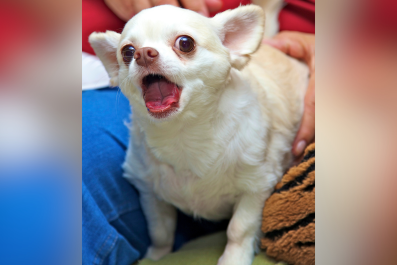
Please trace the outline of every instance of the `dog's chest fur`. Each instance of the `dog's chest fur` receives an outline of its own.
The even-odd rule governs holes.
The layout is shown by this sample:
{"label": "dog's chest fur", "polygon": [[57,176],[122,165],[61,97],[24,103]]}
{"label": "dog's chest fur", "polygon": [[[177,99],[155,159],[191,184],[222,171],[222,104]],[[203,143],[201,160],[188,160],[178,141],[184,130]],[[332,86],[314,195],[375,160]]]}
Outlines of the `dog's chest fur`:
{"label": "dog's chest fur", "polygon": [[[261,115],[259,103],[253,104],[256,95],[248,92],[242,85],[225,93],[228,100],[220,103],[220,108],[227,110],[232,109],[231,102],[235,102],[237,98],[244,99],[238,107],[238,111],[228,111],[215,115],[207,113],[199,115],[205,118],[195,118],[191,121],[172,124],[166,127],[158,128],[153,128],[154,124],[139,125],[140,117],[134,117],[135,122],[132,145],[129,149],[129,154],[126,160],[127,168],[131,168],[135,177],[128,177],[134,184],[138,178],[145,183],[144,187],[149,187],[160,198],[174,205],[188,214],[214,220],[218,220],[230,217],[236,200],[240,194],[248,188],[254,190],[266,184],[260,169],[265,160],[264,143],[267,126],[264,119],[258,119]],[[142,155],[145,157],[140,166],[136,166],[137,157]],[[205,111],[215,113],[219,111],[209,108]]]}
{"label": "dog's chest fur", "polygon": [[172,166],[164,164],[160,168],[160,174],[153,178],[154,192],[162,199],[174,205],[187,214],[212,220],[220,220],[231,216],[234,203],[236,199],[237,193],[236,185],[231,181],[227,182],[228,174],[220,175],[211,177],[206,175],[203,179],[199,177],[188,169],[175,172]]}
{"label": "dog's chest fur", "polygon": [[156,140],[148,141],[148,146],[152,146],[151,151],[153,154],[153,162],[155,161],[157,173],[151,175],[154,192],[162,199],[171,203],[186,213],[192,215],[214,220],[225,218],[231,216],[232,212],[232,206],[235,199],[236,187],[233,182],[226,182],[231,169],[223,170],[218,169],[222,159],[221,151],[224,147],[220,146],[211,134],[214,128],[204,125],[198,126],[187,126],[183,128],[176,128],[174,131],[174,137],[169,137],[163,141],[161,137]]}

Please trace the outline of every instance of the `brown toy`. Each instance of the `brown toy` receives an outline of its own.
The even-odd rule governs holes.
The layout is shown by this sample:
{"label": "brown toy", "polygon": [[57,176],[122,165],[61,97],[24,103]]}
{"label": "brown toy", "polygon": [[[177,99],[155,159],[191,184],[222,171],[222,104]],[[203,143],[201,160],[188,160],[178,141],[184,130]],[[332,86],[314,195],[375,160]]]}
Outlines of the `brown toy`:
{"label": "brown toy", "polygon": [[314,143],[306,148],[304,157],[300,164],[291,168],[283,177],[280,183],[277,184],[274,192],[267,200],[263,212],[263,217],[262,230],[265,234],[261,241],[261,247],[266,250],[267,255],[279,261],[284,261],[290,264],[299,265],[311,265],[315,264],[315,145]]}

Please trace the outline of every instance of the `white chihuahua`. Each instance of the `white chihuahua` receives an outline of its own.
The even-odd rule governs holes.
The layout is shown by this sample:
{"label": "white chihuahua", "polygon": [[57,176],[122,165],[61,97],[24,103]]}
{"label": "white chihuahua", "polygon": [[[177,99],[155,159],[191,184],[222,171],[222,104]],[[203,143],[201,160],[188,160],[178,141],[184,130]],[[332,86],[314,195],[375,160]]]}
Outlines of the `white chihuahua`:
{"label": "white chihuahua", "polygon": [[212,18],[207,18],[192,11],[171,6],[160,6],[144,10],[131,19],[120,34],[114,32],[94,33],[90,36],[90,43],[108,71],[113,86],[119,86],[130,101],[133,115],[130,142],[124,166],[125,176],[139,191],[142,208],[147,219],[152,244],[145,256],[157,260],[172,250],[176,221],[176,207],[188,214],[210,220],[219,220],[232,217],[227,230],[228,243],[218,265],[250,265],[258,248],[262,211],[265,202],[291,161],[291,146],[302,116],[304,95],[308,82],[308,68],[303,64],[268,46],[262,46],[246,66],[251,57],[261,44],[264,28],[264,15],[260,6],[248,5],[221,13]]}

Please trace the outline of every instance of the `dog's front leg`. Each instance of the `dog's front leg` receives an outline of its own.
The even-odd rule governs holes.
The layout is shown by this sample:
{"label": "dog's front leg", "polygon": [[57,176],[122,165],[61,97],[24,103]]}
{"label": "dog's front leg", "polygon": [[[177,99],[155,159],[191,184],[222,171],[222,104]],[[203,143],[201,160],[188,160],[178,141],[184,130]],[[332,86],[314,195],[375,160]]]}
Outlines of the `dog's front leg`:
{"label": "dog's front leg", "polygon": [[237,204],[233,215],[227,229],[227,235],[228,241],[224,252],[218,262],[218,265],[249,265],[252,263],[255,252],[258,251],[259,243],[260,229],[262,217],[262,211],[265,201],[270,195],[270,191],[266,192],[251,194],[243,194]]}
{"label": "dog's front leg", "polygon": [[148,224],[149,233],[151,240],[151,245],[148,249],[145,257],[153,260],[157,260],[161,258],[165,255],[171,252],[173,246],[177,215],[176,210],[173,206],[167,203],[156,198],[154,194],[150,192],[140,193],[141,204]]}

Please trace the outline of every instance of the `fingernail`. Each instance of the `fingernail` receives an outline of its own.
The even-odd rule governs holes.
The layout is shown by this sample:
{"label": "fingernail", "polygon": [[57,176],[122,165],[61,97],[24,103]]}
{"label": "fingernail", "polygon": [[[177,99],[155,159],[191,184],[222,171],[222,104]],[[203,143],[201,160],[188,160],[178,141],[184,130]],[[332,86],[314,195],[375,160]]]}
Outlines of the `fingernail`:
{"label": "fingernail", "polygon": [[300,156],[304,150],[304,149],[306,146],[306,142],[305,140],[301,140],[300,143],[299,141],[295,149],[295,154],[296,156]]}

